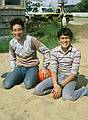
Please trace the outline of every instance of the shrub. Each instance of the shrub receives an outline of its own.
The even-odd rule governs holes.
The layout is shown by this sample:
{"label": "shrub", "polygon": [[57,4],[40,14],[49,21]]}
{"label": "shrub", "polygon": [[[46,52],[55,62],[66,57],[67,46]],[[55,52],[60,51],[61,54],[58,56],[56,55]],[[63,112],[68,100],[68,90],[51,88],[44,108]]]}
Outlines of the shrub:
{"label": "shrub", "polygon": [[2,38],[1,36],[0,41],[0,53],[4,53],[8,52],[9,48],[9,42],[12,37],[13,36],[7,36]]}

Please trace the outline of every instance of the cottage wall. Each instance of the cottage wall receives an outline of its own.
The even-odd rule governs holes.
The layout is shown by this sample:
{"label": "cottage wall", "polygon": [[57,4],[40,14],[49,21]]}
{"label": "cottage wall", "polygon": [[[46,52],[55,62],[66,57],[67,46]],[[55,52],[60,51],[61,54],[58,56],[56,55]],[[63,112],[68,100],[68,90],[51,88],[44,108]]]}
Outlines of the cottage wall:
{"label": "cottage wall", "polygon": [[1,0],[0,3],[0,36],[6,35],[10,35],[11,34],[10,29],[10,25],[9,24],[11,20],[12,19],[16,17],[21,17],[25,22],[25,4],[24,0],[21,0],[21,3],[18,5],[5,5],[5,0]]}

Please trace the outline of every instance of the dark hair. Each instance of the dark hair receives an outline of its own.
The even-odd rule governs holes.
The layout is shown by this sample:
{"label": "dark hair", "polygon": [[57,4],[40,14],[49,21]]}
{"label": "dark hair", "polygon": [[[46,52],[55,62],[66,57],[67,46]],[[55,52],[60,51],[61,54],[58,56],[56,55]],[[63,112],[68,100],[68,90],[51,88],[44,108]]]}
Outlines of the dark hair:
{"label": "dark hair", "polygon": [[63,28],[59,30],[57,34],[58,39],[59,39],[61,35],[69,36],[72,40],[73,36],[73,35],[72,31],[68,28]]}
{"label": "dark hair", "polygon": [[21,25],[24,30],[24,23],[21,18],[15,18],[11,20],[10,25],[11,30],[12,28],[15,24],[17,24]]}

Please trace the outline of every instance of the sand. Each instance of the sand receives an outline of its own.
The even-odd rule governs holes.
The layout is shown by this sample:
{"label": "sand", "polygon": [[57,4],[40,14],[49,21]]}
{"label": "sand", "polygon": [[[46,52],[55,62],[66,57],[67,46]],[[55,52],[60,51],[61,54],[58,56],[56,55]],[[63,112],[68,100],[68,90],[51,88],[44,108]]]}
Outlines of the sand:
{"label": "sand", "polygon": [[[77,101],[73,101],[63,100],[62,98],[55,100],[52,98],[50,94],[45,96],[37,96],[33,94],[34,89],[28,90],[26,90],[23,86],[23,84],[13,87],[12,89],[6,90],[3,88],[2,83],[4,78],[0,78],[0,120],[88,120],[88,97],[84,96],[86,97],[79,98]],[[88,58],[87,60],[88,52],[88,34],[86,38],[79,33],[79,42],[76,42],[75,45],[77,47],[81,50],[82,56],[80,68],[79,73],[80,71],[79,80],[80,81],[79,88],[82,84],[83,86],[87,85],[88,87]],[[8,53],[0,53],[0,77],[3,73],[4,73],[9,71],[10,67],[8,61]],[[38,55],[42,57],[40,54]]]}

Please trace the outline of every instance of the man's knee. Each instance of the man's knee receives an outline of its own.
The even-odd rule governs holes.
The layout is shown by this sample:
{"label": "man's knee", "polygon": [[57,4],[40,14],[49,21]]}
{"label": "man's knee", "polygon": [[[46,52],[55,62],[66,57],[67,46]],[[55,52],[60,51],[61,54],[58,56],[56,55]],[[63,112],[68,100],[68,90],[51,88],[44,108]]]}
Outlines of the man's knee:
{"label": "man's knee", "polygon": [[38,86],[40,85],[37,85],[34,90],[34,94],[41,96],[43,95],[42,89]]}
{"label": "man's knee", "polygon": [[5,81],[3,82],[3,86],[5,89],[9,89],[13,87],[14,86],[9,83]]}
{"label": "man's knee", "polygon": [[62,98],[65,100],[75,101],[75,100],[72,94],[68,93],[62,93]]}
{"label": "man's knee", "polygon": [[25,86],[26,89],[30,89],[35,87],[37,83],[36,82],[32,82],[28,81],[29,82],[24,82]]}
{"label": "man's knee", "polygon": [[34,88],[33,87],[33,85],[25,84],[25,88],[28,89]]}

